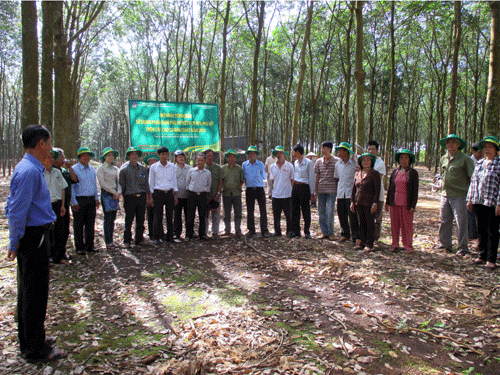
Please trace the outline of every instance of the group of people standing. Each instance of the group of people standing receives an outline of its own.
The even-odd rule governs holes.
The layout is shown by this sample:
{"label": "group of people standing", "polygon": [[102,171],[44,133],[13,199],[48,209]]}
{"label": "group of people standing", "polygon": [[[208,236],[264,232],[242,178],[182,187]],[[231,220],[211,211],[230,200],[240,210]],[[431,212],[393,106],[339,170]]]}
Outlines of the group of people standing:
{"label": "group of people standing", "polygon": [[457,230],[458,249],[456,255],[464,257],[470,256],[469,245],[469,229],[472,235],[477,230],[479,257],[472,262],[478,265],[484,264],[487,270],[492,270],[496,268],[499,240],[500,212],[500,159],[498,155],[500,151],[500,143],[497,137],[487,136],[480,142],[474,145],[472,158],[462,152],[467,143],[455,134],[451,134],[440,140],[440,145],[447,150],[440,160],[440,175],[441,179],[438,185],[441,191],[439,239],[440,243],[438,249],[453,252],[452,241],[453,219],[455,219]]}
{"label": "group of people standing", "polygon": [[[304,149],[300,144],[293,147],[294,164],[285,160],[286,152],[281,145],[272,150],[274,161],[265,164],[258,160],[259,152],[254,145],[245,150],[248,158],[240,167],[236,162],[239,155],[232,149],[225,153],[226,164],[221,166],[214,162],[215,151],[208,150],[197,155],[195,167],[188,166],[183,150],[175,151],[175,164],[169,162],[169,149],[161,146],[155,155],[147,155],[141,164],[139,160],[143,153],[139,148],[131,147],[126,151],[126,163],[119,168],[113,164],[119,153],[111,148],[105,148],[100,158],[102,164],[95,170],[90,161],[96,154],[82,146],[77,153],[78,162],[73,166],[67,164],[63,149],[52,149],[50,132],[42,125],[30,125],[23,131],[22,138],[26,154],[16,167],[11,180],[11,192],[7,200],[6,215],[9,221],[10,242],[7,260],[18,260],[18,322],[21,353],[31,363],[51,361],[66,357],[67,353],[54,346],[55,338],[46,336],[44,326],[48,298],[49,262],[64,263],[71,260],[65,250],[69,234],[69,210],[73,211],[75,248],[77,253],[94,252],[94,231],[96,211],[101,205],[104,213],[104,239],[108,249],[115,247],[113,231],[122,196],[125,215],[124,244],[127,248],[140,245],[144,240],[146,216],[148,220],[148,234],[155,244],[180,241],[184,216],[186,241],[193,240],[196,210],[199,218],[198,237],[207,241],[210,221],[212,238],[218,237],[219,231],[221,196],[224,209],[225,235],[230,235],[233,211],[235,236],[242,236],[242,191],[245,184],[247,216],[247,237],[256,235],[255,200],[260,209],[260,230],[263,237],[270,237],[267,220],[265,182],[269,182],[274,222],[274,236],[282,236],[280,215],[285,214],[287,237],[301,237],[300,216],[304,219],[303,231],[306,239],[311,239],[311,203],[317,200],[321,238],[334,241],[334,212],[336,203],[341,230],[339,242],[352,240],[358,249],[370,252],[379,240],[383,207],[390,212],[392,241],[391,251],[399,249],[399,235],[407,252],[413,251],[413,216],[418,199],[419,177],[414,167],[415,155],[406,148],[395,153],[396,168],[392,171],[386,196],[383,189],[382,176],[386,174],[385,164],[378,155],[379,144],[373,140],[367,144],[367,151],[358,156],[346,141],[335,147],[336,156],[332,155],[333,145],[330,141],[321,144],[322,157],[314,162],[304,156]],[[496,137],[488,136],[479,143],[475,161],[461,152],[466,142],[452,133],[439,143],[447,152],[441,159],[441,190],[439,248],[452,251],[452,222],[457,220],[458,256],[468,255],[468,210],[473,213],[477,222],[479,256],[473,264],[484,264],[487,270],[495,269],[499,239],[500,211],[500,142]],[[131,228],[135,220],[134,241]]]}

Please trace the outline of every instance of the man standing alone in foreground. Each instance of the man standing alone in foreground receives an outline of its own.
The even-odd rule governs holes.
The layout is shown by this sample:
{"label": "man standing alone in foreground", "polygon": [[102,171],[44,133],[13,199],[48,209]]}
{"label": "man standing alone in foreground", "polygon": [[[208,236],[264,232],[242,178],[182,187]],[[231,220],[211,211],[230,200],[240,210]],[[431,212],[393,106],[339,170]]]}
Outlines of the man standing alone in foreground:
{"label": "man standing alone in foreground", "polygon": [[11,192],[7,200],[6,215],[9,221],[10,243],[7,259],[13,261],[17,256],[19,277],[18,284],[18,333],[21,352],[26,358],[29,363],[46,362],[66,357],[67,352],[51,345],[56,340],[45,335],[44,323],[47,306],[49,283],[48,238],[52,224],[56,217],[52,209],[49,190],[44,178],[44,169],[42,162],[48,155],[51,149],[51,139],[50,132],[42,125],[30,125],[23,130],[22,137],[23,145],[26,150],[24,158],[16,167],[11,182]]}

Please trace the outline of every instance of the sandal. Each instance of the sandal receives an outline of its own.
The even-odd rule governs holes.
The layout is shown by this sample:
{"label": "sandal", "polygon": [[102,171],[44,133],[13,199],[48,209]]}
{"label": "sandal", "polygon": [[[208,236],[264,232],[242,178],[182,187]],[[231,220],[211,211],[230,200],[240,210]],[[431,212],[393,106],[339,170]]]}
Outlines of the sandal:
{"label": "sandal", "polygon": [[473,263],[474,265],[478,265],[486,263],[486,260],[485,260],[478,258],[474,260]]}
{"label": "sandal", "polygon": [[492,271],[496,269],[496,265],[494,264],[490,265],[488,263],[485,267],[486,270],[488,271]]}
{"label": "sandal", "polygon": [[41,358],[30,358],[26,359],[28,363],[34,364],[37,363],[44,363],[58,360],[66,357],[68,353],[64,350],[58,349],[57,347],[53,347],[51,352],[45,357]]}

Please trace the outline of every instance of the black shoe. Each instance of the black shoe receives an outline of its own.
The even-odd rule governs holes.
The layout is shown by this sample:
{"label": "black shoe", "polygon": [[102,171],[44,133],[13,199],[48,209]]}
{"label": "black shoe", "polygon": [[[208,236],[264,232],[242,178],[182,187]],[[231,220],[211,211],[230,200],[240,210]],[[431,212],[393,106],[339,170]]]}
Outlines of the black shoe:
{"label": "black shoe", "polygon": [[281,237],[282,235],[282,233],[280,232],[276,232],[271,236],[274,237]]}
{"label": "black shoe", "polygon": [[268,232],[266,232],[262,234],[262,236],[263,238],[267,238],[271,237],[271,234]]}
{"label": "black shoe", "polygon": [[297,235],[297,234],[293,232],[289,232],[287,235],[289,238],[300,237],[300,235]]}
{"label": "black shoe", "polygon": [[159,246],[161,244],[160,240],[157,239],[153,241],[154,245]]}
{"label": "black shoe", "polygon": [[210,239],[207,235],[203,235],[199,237],[200,239],[206,241]]}
{"label": "black shoe", "polygon": [[51,257],[50,256],[48,260],[49,262],[50,263],[54,263],[54,259]]}
{"label": "black shoe", "polygon": [[249,238],[253,237],[256,233],[254,231],[250,231],[246,233],[246,236]]}
{"label": "black shoe", "polygon": [[85,253],[85,251],[83,250],[78,249],[77,248],[76,253],[80,255],[84,255]]}
{"label": "black shoe", "polygon": [[100,250],[93,248],[86,250],[86,252],[92,253],[96,253]]}
{"label": "black shoe", "polygon": [[137,246],[141,245],[144,241],[143,239],[139,240],[136,240],[134,243],[135,246]]}
{"label": "black shoe", "polygon": [[305,237],[307,239],[312,239],[311,235],[310,234],[306,234]]}

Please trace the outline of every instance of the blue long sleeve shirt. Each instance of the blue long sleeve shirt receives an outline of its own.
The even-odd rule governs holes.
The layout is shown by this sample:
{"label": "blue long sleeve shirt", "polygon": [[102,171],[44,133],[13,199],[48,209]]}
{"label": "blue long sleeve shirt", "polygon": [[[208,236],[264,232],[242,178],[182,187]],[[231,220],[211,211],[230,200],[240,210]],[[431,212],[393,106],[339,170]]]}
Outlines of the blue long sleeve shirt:
{"label": "blue long sleeve shirt", "polygon": [[24,157],[16,167],[11,180],[10,191],[5,210],[9,223],[10,251],[16,252],[20,239],[24,236],[26,227],[44,225],[52,222],[56,220],[56,216],[52,209],[50,194],[44,175],[45,168],[40,161],[30,154],[26,153]]}
{"label": "blue long sleeve shirt", "polygon": [[242,165],[246,187],[264,187],[264,180],[266,179],[265,164],[258,160],[257,159],[253,165],[248,159]]}
{"label": "blue long sleeve shirt", "polygon": [[80,162],[73,166],[73,170],[77,176],[79,181],[78,183],[72,185],[71,205],[73,206],[78,204],[76,197],[81,196],[94,196],[96,201],[98,198],[97,179],[96,170],[90,164],[85,168]]}

